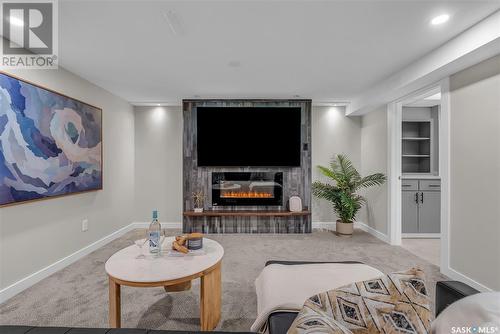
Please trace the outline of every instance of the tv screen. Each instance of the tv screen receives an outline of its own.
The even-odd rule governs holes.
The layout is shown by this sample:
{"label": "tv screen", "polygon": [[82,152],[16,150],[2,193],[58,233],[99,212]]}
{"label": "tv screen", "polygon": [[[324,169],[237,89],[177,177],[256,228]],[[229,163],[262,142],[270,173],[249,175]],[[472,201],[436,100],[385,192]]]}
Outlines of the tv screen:
{"label": "tv screen", "polygon": [[197,144],[198,166],[278,166],[287,167],[300,166],[301,146],[301,109],[297,107],[197,107]]}

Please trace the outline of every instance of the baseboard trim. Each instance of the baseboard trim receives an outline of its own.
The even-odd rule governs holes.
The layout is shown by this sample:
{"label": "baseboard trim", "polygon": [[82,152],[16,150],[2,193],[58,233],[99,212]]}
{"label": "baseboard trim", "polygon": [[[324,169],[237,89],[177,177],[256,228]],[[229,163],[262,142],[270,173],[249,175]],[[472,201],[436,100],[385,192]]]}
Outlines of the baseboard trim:
{"label": "baseboard trim", "polygon": [[491,289],[484,285],[453,269],[449,267],[447,268],[441,268],[441,273],[454,280],[460,281],[467,284],[472,287],[482,292],[494,291]]}
{"label": "baseboard trim", "polygon": [[[182,222],[160,222],[162,226],[162,228],[173,229],[182,229]],[[134,228],[148,228],[151,222],[134,222],[131,224],[133,227]]]}
{"label": "baseboard trim", "polygon": [[[354,227],[362,230],[374,236],[380,240],[384,242],[389,243],[389,237],[385,234],[369,226],[362,222],[355,222]],[[312,222],[312,228],[315,229],[324,229],[334,231],[336,230],[336,222]]]}
{"label": "baseboard trim", "polygon": [[[150,222],[134,222],[96,241],[42,269],[29,275],[10,285],[0,290],[0,304],[6,301],[21,292],[37,283],[41,280],[66,267],[103,246],[112,241],[122,236],[126,233],[134,229],[141,228],[145,228],[149,227]],[[182,223],[178,222],[162,222],[162,227],[167,228],[178,229],[182,229]]]}
{"label": "baseboard trim", "polygon": [[402,233],[402,236],[400,236],[404,239],[414,239],[418,238],[431,239],[439,239],[441,238],[441,234],[439,233]]}
{"label": "baseboard trim", "polygon": [[33,273],[6,287],[0,290],[0,303],[4,302],[21,292],[37,283],[41,280],[66,267],[103,246],[112,241],[120,237],[134,228],[133,224],[130,224],[94,242],[42,269]]}
{"label": "baseboard trim", "polygon": [[354,226],[374,236],[380,240],[386,243],[390,244],[390,240],[389,236],[373,228],[362,222],[355,222]]}
{"label": "baseboard trim", "polygon": [[336,223],[334,222],[312,222],[312,229],[322,229],[334,231],[336,230]]}
{"label": "baseboard trim", "polygon": [[[493,290],[482,284],[457,271],[451,268],[441,268],[441,273],[453,280],[460,281],[467,284],[476,289],[483,292],[488,291],[493,291]],[[354,227],[362,230],[368,233],[389,244],[390,244],[390,240],[388,236],[384,234],[361,222],[355,222]],[[336,222],[312,222],[312,229],[324,229],[334,231],[336,230]]]}

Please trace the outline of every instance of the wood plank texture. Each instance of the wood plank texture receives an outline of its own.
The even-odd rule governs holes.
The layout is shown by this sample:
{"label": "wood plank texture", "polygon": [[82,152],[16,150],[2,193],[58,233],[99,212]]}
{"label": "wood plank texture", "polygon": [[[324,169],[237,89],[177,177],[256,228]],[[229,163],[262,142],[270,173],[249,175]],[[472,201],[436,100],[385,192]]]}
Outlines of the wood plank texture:
{"label": "wood plank texture", "polygon": [[112,328],[121,328],[121,288],[119,284],[115,282],[113,278],[109,277],[109,326]]}
{"label": "wood plank texture", "polygon": [[191,281],[186,281],[188,282],[185,282],[173,285],[165,286],[164,287],[165,291],[168,292],[176,292],[187,291],[191,289]]}
{"label": "wood plank texture", "polygon": [[221,266],[220,262],[215,268],[215,269],[201,277],[200,294],[200,313],[201,331],[211,331],[215,329],[221,317]]}
{"label": "wood plank texture", "polygon": [[211,210],[213,211],[196,212],[192,211],[188,211],[183,213],[184,216],[195,217],[214,217],[231,216],[235,217],[238,216],[245,217],[243,216],[258,217],[268,217],[273,216],[277,217],[281,216],[285,217],[292,216],[307,216],[312,213],[309,211],[294,212],[288,211],[273,211],[241,210],[230,210],[226,211],[218,210]]}
{"label": "wood plank texture", "polygon": [[[205,195],[204,211],[220,211],[287,211],[287,201],[292,196],[299,196],[302,200],[304,210],[308,211],[311,206],[311,100],[280,100],[268,99],[246,100],[232,99],[234,100],[183,100],[183,212],[190,212],[194,207],[192,196],[193,192],[202,191]],[[197,161],[196,131],[197,125],[196,114],[197,108],[202,106],[211,107],[301,107],[301,167],[197,167]],[[222,207],[212,208],[211,187],[211,180],[212,172],[283,172],[283,206]],[[183,233],[197,232],[210,233],[307,233],[311,232],[311,216],[306,214],[294,215],[221,215],[209,217],[204,215],[183,214]]]}

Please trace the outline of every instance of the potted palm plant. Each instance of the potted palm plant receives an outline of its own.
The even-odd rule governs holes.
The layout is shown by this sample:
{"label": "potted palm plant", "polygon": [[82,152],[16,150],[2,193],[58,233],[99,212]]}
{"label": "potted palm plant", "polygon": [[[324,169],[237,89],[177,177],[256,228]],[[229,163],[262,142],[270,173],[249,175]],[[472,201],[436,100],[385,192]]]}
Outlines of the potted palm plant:
{"label": "potted palm plant", "polygon": [[336,224],[336,232],[343,235],[352,235],[353,231],[353,222],[359,210],[365,202],[365,198],[356,193],[359,189],[374,186],[382,185],[386,179],[385,175],[381,173],[377,173],[362,177],[353,165],[351,161],[344,155],[338,153],[332,160],[329,167],[317,166],[321,173],[334,182],[334,184],[326,183],[315,181],[312,186],[313,195],[319,198],[329,200],[332,204],[334,210],[338,217]]}

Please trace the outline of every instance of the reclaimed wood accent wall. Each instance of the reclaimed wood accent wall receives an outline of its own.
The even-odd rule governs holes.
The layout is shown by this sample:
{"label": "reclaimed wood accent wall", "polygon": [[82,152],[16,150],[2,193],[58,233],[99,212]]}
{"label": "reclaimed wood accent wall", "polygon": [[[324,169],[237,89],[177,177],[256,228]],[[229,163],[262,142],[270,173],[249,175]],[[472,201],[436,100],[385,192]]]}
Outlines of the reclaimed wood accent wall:
{"label": "reclaimed wood accent wall", "polygon": [[[310,210],[311,206],[311,100],[263,99],[211,100],[197,99],[193,100],[183,100],[183,212],[194,210],[192,194],[201,190],[205,195],[204,210],[287,210],[288,198],[295,195],[301,197],[304,210]],[[301,167],[197,167],[197,137],[196,130],[197,126],[196,113],[197,107],[301,107],[301,136],[302,142]],[[283,172],[284,189],[283,189],[283,206],[227,207],[211,207],[211,172],[232,172],[258,171],[267,172]],[[307,233],[311,232],[311,216],[294,217],[188,217],[183,215],[183,232],[226,233]]]}

